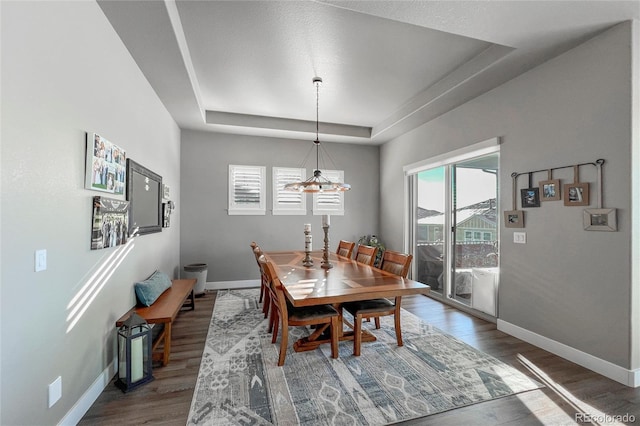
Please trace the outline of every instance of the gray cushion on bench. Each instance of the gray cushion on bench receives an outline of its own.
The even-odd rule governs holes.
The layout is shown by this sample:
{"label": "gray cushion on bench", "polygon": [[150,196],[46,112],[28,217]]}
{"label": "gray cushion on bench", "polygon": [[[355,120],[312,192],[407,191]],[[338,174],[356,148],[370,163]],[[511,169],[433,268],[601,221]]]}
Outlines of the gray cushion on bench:
{"label": "gray cushion on bench", "polygon": [[151,306],[164,291],[171,287],[171,280],[169,276],[160,271],[156,270],[150,277],[143,281],[134,283],[135,292],[138,300],[143,306]]}

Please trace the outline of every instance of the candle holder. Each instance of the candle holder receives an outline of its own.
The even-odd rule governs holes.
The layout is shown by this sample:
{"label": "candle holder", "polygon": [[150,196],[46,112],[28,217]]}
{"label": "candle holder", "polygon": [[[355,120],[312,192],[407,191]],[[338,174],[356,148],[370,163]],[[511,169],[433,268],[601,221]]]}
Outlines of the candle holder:
{"label": "candle holder", "polygon": [[328,234],[329,230],[329,225],[324,223],[323,227],[324,233],[324,240],[323,259],[321,263],[321,267],[324,269],[331,269],[334,265],[330,263],[329,258],[329,238]]}
{"label": "candle holder", "polygon": [[303,265],[306,267],[310,267],[313,266],[313,261],[311,257],[310,258],[311,248],[311,244],[312,238],[310,229],[306,228],[304,232],[305,236],[305,257],[303,261]]}

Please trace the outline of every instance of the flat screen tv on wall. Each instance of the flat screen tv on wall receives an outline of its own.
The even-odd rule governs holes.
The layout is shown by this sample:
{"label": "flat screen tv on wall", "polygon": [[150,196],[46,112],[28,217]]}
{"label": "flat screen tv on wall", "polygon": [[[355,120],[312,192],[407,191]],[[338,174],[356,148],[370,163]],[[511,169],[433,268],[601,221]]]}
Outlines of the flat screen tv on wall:
{"label": "flat screen tv on wall", "polygon": [[131,159],[127,159],[127,178],[126,197],[130,204],[129,209],[129,233],[131,237],[162,231],[162,177]]}

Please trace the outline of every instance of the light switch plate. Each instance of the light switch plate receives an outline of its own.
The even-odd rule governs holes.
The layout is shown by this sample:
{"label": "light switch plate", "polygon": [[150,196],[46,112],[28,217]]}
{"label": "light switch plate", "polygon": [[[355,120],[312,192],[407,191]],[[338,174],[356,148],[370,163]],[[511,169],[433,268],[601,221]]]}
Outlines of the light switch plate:
{"label": "light switch plate", "polygon": [[47,253],[46,249],[41,249],[43,250],[36,250],[35,255],[35,272],[43,271],[47,269]]}
{"label": "light switch plate", "polygon": [[519,244],[526,244],[526,233],[524,232],[514,232],[513,235],[513,242]]}

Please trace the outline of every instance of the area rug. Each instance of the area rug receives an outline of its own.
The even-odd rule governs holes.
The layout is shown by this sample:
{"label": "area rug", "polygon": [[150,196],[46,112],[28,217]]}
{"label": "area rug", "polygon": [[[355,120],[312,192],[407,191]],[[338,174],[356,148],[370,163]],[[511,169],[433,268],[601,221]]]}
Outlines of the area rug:
{"label": "area rug", "polygon": [[258,303],[259,289],[219,291],[216,299],[187,425],[383,425],[425,416],[538,388],[542,386],[510,366],[425,323],[407,311],[402,311],[403,347],[397,347],[392,317],[382,317],[381,329],[375,330],[373,322],[362,324],[377,336],[377,341],[363,344],[361,357],[352,356],[352,341],[340,342],[338,359],[331,359],[329,345],[306,353],[294,353],[292,343],[310,331],[300,327],[290,327],[289,347],[284,367],[277,367],[279,343],[273,344]]}

